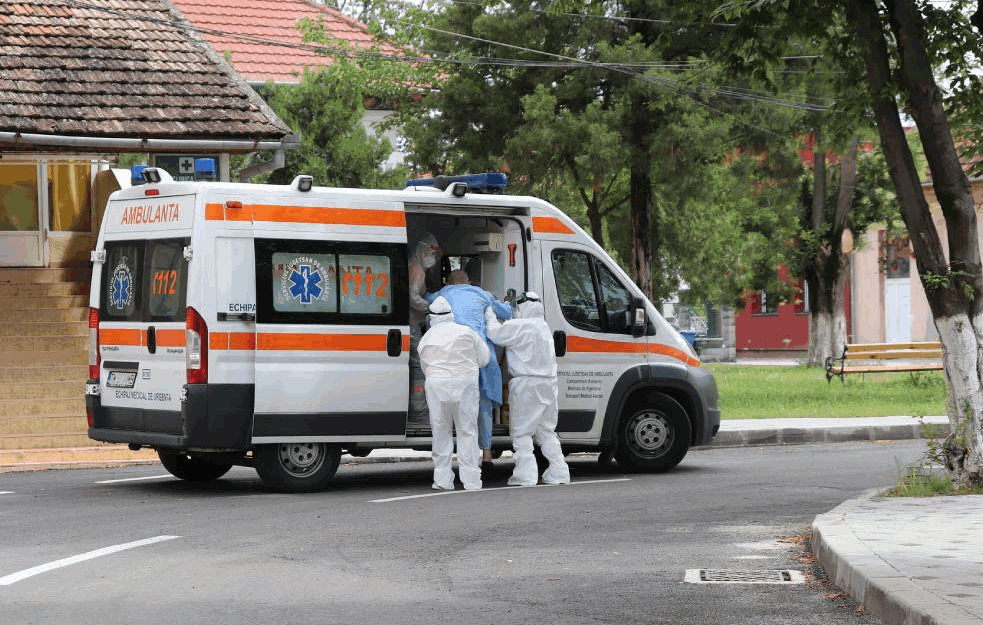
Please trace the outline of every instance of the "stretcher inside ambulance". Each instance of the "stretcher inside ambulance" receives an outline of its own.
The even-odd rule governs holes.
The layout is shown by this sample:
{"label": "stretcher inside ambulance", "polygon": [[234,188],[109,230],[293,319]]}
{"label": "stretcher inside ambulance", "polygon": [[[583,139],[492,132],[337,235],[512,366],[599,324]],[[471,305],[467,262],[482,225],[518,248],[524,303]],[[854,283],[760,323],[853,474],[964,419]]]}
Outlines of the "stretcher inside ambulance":
{"label": "stretcher inside ambulance", "polygon": [[[90,301],[90,355],[86,399],[91,439],[154,448],[168,472],[189,481],[215,480],[235,465],[254,466],[266,485],[284,491],[317,490],[331,481],[344,451],[359,456],[384,447],[428,449],[430,433],[426,423],[412,422],[409,283],[410,243],[423,232],[438,239],[444,256],[428,287],[436,291],[454,268],[466,271],[473,282],[501,299],[530,289],[541,294],[554,338],[559,371],[559,433],[566,452],[599,451],[603,461],[613,457],[628,470],[666,471],[680,463],[690,446],[708,443],[719,427],[716,385],[683,338],[667,324],[616,263],[561,211],[537,198],[488,193],[487,179],[468,178],[439,187],[411,186],[405,191],[315,188],[308,177],[298,177],[290,186],[172,182],[164,171],[145,170],[146,184],[119,191],[110,198],[95,252]],[[507,406],[496,412],[493,446],[507,449]]]}

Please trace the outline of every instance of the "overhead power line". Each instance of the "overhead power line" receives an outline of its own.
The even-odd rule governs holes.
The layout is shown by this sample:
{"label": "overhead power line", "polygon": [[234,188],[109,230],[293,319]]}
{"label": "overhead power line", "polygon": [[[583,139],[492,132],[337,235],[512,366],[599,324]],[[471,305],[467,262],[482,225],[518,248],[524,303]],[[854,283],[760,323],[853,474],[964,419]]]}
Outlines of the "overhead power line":
{"label": "overhead power line", "polygon": [[[703,66],[707,62],[689,61],[658,61],[639,63],[617,63],[588,60],[482,38],[397,19],[391,20],[411,27],[420,28],[443,34],[558,59],[559,61],[481,57],[424,56],[381,52],[377,50],[362,50],[349,47],[289,42],[193,25],[189,23],[143,15],[93,4],[79,0],[62,0],[68,5],[115,15],[122,18],[160,24],[181,30],[190,31],[254,43],[299,49],[348,58],[362,57],[413,63],[440,63],[516,67],[571,68],[592,68],[615,72],[672,89],[717,113],[722,113],[697,99],[693,94],[694,89],[670,79],[638,72],[634,69],[681,70]],[[789,100],[763,92],[742,92],[732,88],[723,88],[703,83],[697,83],[707,91],[734,99],[760,102],[778,106],[823,112],[829,107],[817,103]]]}

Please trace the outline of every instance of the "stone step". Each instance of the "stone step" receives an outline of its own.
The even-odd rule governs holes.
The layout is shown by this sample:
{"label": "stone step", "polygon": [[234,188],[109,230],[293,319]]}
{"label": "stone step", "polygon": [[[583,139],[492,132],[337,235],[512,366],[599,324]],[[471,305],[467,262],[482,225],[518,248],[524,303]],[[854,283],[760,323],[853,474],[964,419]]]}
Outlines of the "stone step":
{"label": "stone step", "polygon": [[0,303],[7,299],[23,297],[33,297],[79,295],[89,295],[89,284],[77,282],[56,282],[54,283],[0,283]]}
{"label": "stone step", "polygon": [[143,449],[133,452],[126,445],[112,444],[99,444],[89,439],[88,446],[72,447],[0,450],[0,470],[45,468],[54,465],[83,466],[87,465],[100,466],[123,464],[151,464],[159,461],[157,454],[153,450]]}
{"label": "stone step", "polygon": [[88,315],[89,311],[88,307],[78,307],[49,308],[41,309],[20,309],[15,313],[10,309],[0,309],[9,311],[12,315],[25,321],[38,322],[84,322],[87,329]]}
{"label": "stone step", "polygon": [[0,417],[45,414],[85,414],[84,388],[80,385],[76,396],[63,398],[32,398],[10,399],[0,399]]}
{"label": "stone step", "polygon": [[79,295],[53,296],[29,296],[0,298],[0,310],[27,310],[50,309],[61,309],[81,307],[88,311],[89,299],[88,290],[85,294]]}
{"label": "stone step", "polygon": [[[41,337],[88,336],[88,321],[44,321],[46,322],[16,320],[16,321],[0,324],[0,337]],[[29,312],[20,318],[28,317]]]}
{"label": "stone step", "polygon": [[35,436],[41,434],[54,434],[59,435],[67,433],[76,434],[83,434],[87,432],[87,419],[85,415],[72,415],[15,416],[0,417],[0,435],[28,435]]}
{"label": "stone step", "polygon": [[91,278],[92,272],[90,267],[63,267],[61,268],[6,268],[0,269],[0,283],[17,283],[21,284],[69,282],[88,282]]}
{"label": "stone step", "polygon": [[65,432],[61,433],[55,433],[4,435],[0,435],[0,450],[27,449],[35,449],[79,447],[92,445],[95,441],[89,439],[86,433]]}
{"label": "stone step", "polygon": [[34,381],[26,382],[0,383],[0,400],[9,399],[69,399],[84,393],[84,380],[52,381],[45,381],[42,377]]}
{"label": "stone step", "polygon": [[3,348],[3,341],[0,339],[0,370],[15,368],[30,368],[38,366],[57,365],[88,365],[87,338],[84,338],[85,344],[81,349],[77,348],[56,350],[11,350]]}
{"label": "stone step", "polygon": [[0,367],[0,384],[20,384],[31,383],[39,381],[48,382],[65,381],[80,384],[84,384],[87,379],[88,371],[87,364],[51,364],[47,366],[33,366],[36,363],[30,363],[28,367],[25,360],[36,353],[25,352],[20,365],[6,366]]}
{"label": "stone step", "polygon": [[10,337],[0,336],[0,352],[33,352],[72,350],[80,350],[84,358],[87,358],[88,342],[87,331],[85,335],[73,336],[24,336]]}

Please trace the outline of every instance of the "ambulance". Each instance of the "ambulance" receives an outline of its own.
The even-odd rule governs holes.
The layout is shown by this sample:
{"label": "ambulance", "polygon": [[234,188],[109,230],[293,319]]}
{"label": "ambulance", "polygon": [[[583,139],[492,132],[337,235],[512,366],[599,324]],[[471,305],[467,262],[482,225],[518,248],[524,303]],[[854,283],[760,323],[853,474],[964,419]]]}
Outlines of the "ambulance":
{"label": "ambulance", "polygon": [[[667,323],[620,267],[570,218],[544,200],[503,194],[504,176],[492,174],[413,182],[404,190],[321,188],[308,176],[298,176],[289,186],[209,182],[174,182],[164,169],[146,168],[143,183],[114,193],[109,199],[94,252],[89,315],[89,373],[85,391],[90,439],[155,449],[166,470],[182,480],[210,482],[236,465],[253,466],[265,484],[281,492],[322,490],[334,476],[343,453],[364,456],[379,448],[429,449],[432,437],[427,424],[408,420],[410,349],[408,264],[415,238],[429,232],[440,242],[443,278],[454,268],[465,268],[474,283],[504,300],[529,290],[541,294],[554,339],[558,365],[559,433],[565,452],[599,451],[602,462],[614,458],[624,470],[662,472],[677,466],[691,446],[707,444],[718,431],[720,415],[715,381],[680,334]],[[507,405],[496,411],[492,443],[497,450],[508,449]]]}

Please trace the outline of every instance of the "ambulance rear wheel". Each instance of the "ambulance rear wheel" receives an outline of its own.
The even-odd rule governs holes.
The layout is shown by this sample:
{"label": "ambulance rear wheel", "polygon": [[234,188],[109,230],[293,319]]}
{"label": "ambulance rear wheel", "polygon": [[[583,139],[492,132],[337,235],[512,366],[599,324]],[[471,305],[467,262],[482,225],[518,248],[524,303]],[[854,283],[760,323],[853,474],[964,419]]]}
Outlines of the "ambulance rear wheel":
{"label": "ambulance rear wheel", "polygon": [[309,492],[323,489],[330,483],[338,468],[341,456],[341,446],[332,444],[320,443],[280,443],[258,446],[254,451],[255,468],[264,484],[271,489],[283,492]]}
{"label": "ambulance rear wheel", "polygon": [[232,467],[231,463],[210,462],[206,459],[187,455],[187,453],[158,449],[157,453],[162,464],[169,473],[182,480],[194,482],[208,482],[219,478],[226,474]]}
{"label": "ambulance rear wheel", "polygon": [[688,451],[691,435],[691,425],[686,411],[676,400],[662,393],[650,393],[629,405],[621,420],[618,433],[619,439],[615,456],[620,466],[626,470],[649,472],[666,472],[680,463]]}

